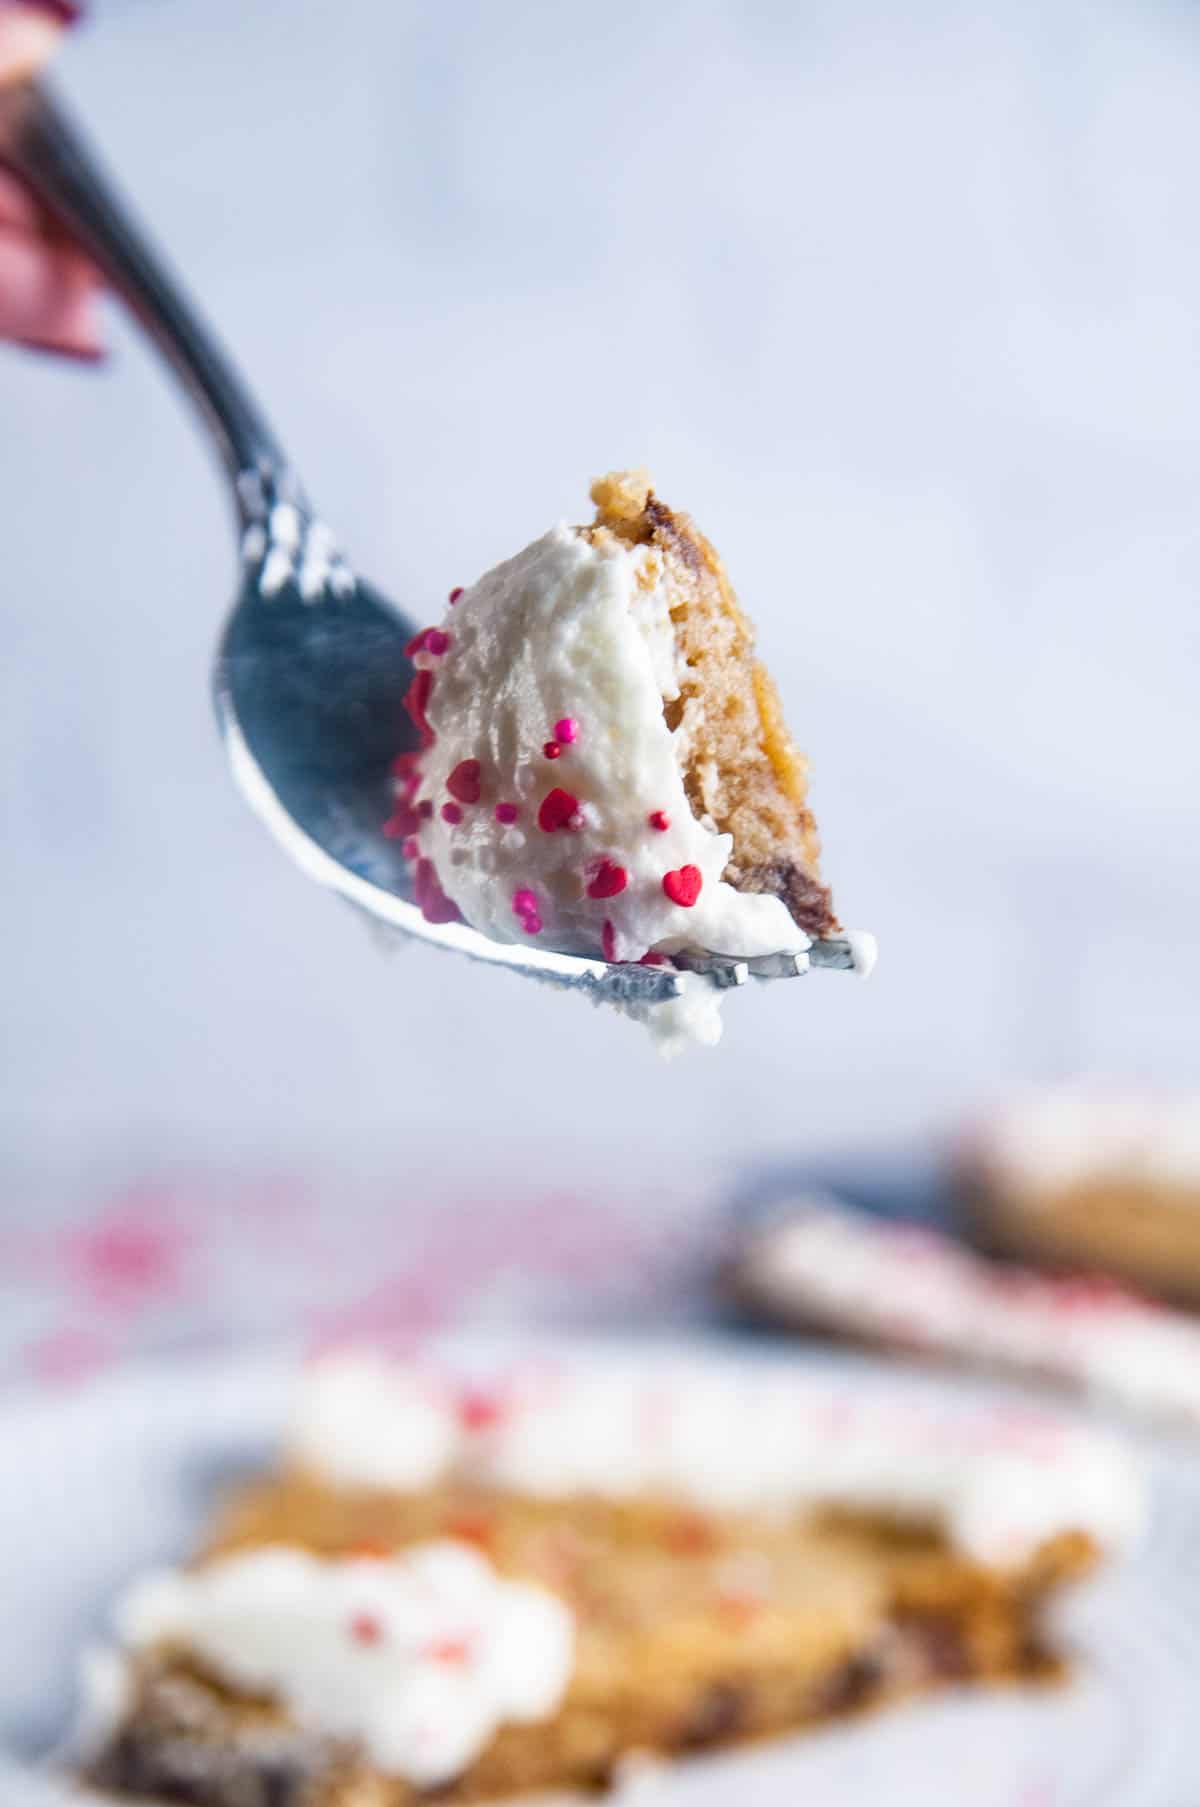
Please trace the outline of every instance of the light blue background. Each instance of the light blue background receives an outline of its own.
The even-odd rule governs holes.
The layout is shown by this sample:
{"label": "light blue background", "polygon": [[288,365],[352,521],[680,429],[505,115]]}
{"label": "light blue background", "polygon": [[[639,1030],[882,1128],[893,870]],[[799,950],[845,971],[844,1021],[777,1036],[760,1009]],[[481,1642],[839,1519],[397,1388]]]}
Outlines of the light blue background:
{"label": "light blue background", "polygon": [[63,57],[62,81],[115,167],[246,365],[351,556],[419,619],[436,616],[445,593],[583,506],[591,474],[645,461],[668,499],[693,511],[724,552],[812,761],[828,870],[845,920],[878,931],[882,961],[870,987],[825,974],[732,999],[724,1048],[661,1067],[630,1024],[419,948],[384,961],[353,919],[288,867],[228,783],[209,713],[205,670],[234,574],[227,508],[192,421],[123,322],[99,374],[0,351],[3,556],[4,1144],[22,1163],[107,1162],[198,1152],[234,1160],[328,1158],[404,1169],[618,1181],[631,1169],[712,1176],[751,1158],[941,1127],[1000,1084],[1083,1065],[1195,1077],[1199,894],[1197,702],[1200,402],[1200,32],[1191,9],[1163,4],[939,5],[431,0],[147,0],[108,7]]}

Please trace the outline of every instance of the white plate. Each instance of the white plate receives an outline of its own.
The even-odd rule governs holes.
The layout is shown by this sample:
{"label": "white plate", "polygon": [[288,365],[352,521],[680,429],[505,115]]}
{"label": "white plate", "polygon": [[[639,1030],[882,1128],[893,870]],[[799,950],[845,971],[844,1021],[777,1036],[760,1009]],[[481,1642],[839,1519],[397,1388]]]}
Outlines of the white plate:
{"label": "white plate", "polygon": [[[966,1692],[799,1738],[680,1764],[656,1779],[653,1799],[663,1807],[794,1807],[964,1807],[1193,1807],[1200,1798],[1200,1736],[1195,1692],[1200,1676],[1200,1451],[1178,1446],[1147,1451],[1153,1482],[1152,1528],[1142,1552],[1062,1606],[1061,1632],[1080,1652],[1077,1677],[1063,1690]],[[266,1457],[280,1434],[295,1370],[288,1356],[256,1356],[242,1361],[157,1367],[113,1376],[71,1395],[33,1394],[0,1402],[0,1598],[4,1636],[0,1667],[0,1799],[6,1807],[58,1807],[79,1797],[41,1772],[41,1762],[70,1724],[79,1650],[104,1637],[107,1604],[123,1583],[149,1563],[178,1557],[193,1544],[215,1486]],[[828,1368],[845,1384],[942,1398],[997,1395],[998,1389],[903,1372],[866,1359],[755,1351],[723,1343],[730,1360],[783,1360]]]}

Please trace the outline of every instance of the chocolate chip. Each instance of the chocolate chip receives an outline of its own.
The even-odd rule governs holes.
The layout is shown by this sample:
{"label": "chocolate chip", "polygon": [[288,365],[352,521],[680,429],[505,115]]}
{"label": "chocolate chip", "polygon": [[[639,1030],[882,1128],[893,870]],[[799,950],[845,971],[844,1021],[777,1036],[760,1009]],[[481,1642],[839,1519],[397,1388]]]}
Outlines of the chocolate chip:
{"label": "chocolate chip", "polygon": [[847,1662],[829,1678],[818,1692],[816,1707],[818,1716],[847,1713],[867,1703],[878,1690],[885,1677],[885,1665],[879,1657],[871,1654],[860,1654]]}
{"label": "chocolate chip", "polygon": [[746,1729],[748,1700],[745,1688],[729,1682],[716,1682],[709,1685],[686,1718],[679,1740],[680,1748],[695,1749],[732,1739]]}
{"label": "chocolate chip", "polygon": [[973,1671],[961,1626],[947,1616],[931,1616],[911,1620],[906,1629],[916,1645],[928,1676],[934,1679],[951,1681],[967,1679]]}

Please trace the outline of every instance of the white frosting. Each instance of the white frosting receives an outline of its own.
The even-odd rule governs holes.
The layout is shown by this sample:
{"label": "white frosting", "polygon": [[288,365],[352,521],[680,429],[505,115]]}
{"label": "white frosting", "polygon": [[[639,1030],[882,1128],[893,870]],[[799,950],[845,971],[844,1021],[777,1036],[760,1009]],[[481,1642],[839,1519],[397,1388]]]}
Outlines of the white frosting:
{"label": "white frosting", "polygon": [[988,1166],[1036,1193],[1047,1194],[1089,1180],[1115,1179],[1194,1189],[1200,1182],[1200,1094],[1172,1094],[1118,1087],[1110,1083],[1082,1080],[1019,1097],[985,1126],[976,1139],[977,1152]]}
{"label": "white frosting", "polygon": [[971,1361],[1051,1377],[1100,1400],[1137,1412],[1200,1424],[1200,1325],[1190,1318],[1121,1293],[1117,1288],[993,1266],[937,1232],[873,1220],[820,1197],[797,1201],[794,1215],[761,1236],[744,1262],[744,1275],[755,1296],[776,1310],[808,1313],[858,1334]]}
{"label": "white frosting", "polygon": [[852,969],[858,977],[865,980],[870,977],[877,963],[878,955],[878,947],[877,940],[873,933],[863,930],[846,930],[841,933],[850,946]]}
{"label": "white frosting", "polygon": [[[310,1366],[304,1387],[303,1408],[292,1427],[289,1446],[299,1463],[319,1463],[326,1452],[336,1448],[340,1465],[361,1485],[397,1490],[415,1490],[434,1483],[454,1460],[460,1436],[454,1401],[449,1389],[434,1378],[368,1353],[359,1352],[328,1357]],[[377,1435],[381,1421],[392,1427],[386,1440]]]}
{"label": "white frosting", "polygon": [[[562,524],[465,591],[443,621],[451,642],[444,653],[418,652],[414,661],[435,676],[426,714],[436,741],[423,757],[419,799],[432,801],[433,811],[416,832],[421,853],[432,861],[443,890],[473,927],[498,940],[602,958],[604,923],[610,923],[617,960],[637,960],[646,952],[695,949],[742,957],[806,949],[810,944],[778,896],[742,894],[722,880],[733,840],[693,816],[684,788],[677,740],[664,721],[663,700],[678,695],[674,642],[665,592],[647,549],[612,541],[596,544]],[[461,821],[443,820],[450,774],[466,759],[481,762],[480,801],[461,804]],[[578,825],[546,832],[537,824],[540,804],[556,788],[579,801]],[[663,893],[664,874],[695,866],[704,881],[694,906],[680,906]],[[629,881],[618,895],[590,897],[586,888],[601,859],[623,868]],[[517,892],[533,892],[542,929],[528,937],[512,904]],[[553,761],[543,753],[560,720],[576,721],[579,736]],[[518,804],[520,819],[506,826],[493,814],[498,801]],[[649,816],[659,810],[670,820],[665,832],[649,827]]]}
{"label": "white frosting", "polygon": [[695,1046],[714,1046],[720,1041],[723,1027],[721,1016],[722,993],[707,979],[698,974],[682,972],[677,975],[678,996],[660,1003],[642,1003],[632,1000],[622,1001],[619,1006],[621,1013],[646,1027],[657,1050],[667,1060]]}
{"label": "white frosting", "polygon": [[118,1630],[126,1648],[182,1645],[234,1686],[267,1693],[285,1705],[299,1724],[360,1747],[378,1768],[427,1788],[462,1773],[505,1721],[538,1721],[554,1712],[566,1688],[573,1664],[573,1622],[566,1605],[539,1587],[501,1580],[479,1554],[456,1543],[424,1545],[395,1558],[329,1561],[295,1549],[263,1548],[228,1556],[193,1572],[166,1572],[135,1584],[118,1608]]}
{"label": "white frosting", "polygon": [[[814,1379],[782,1378],[719,1364],[664,1365],[576,1362],[509,1373],[493,1394],[493,1409],[472,1420],[461,1414],[458,1446],[446,1472],[500,1488],[549,1498],[585,1494],[669,1497],[717,1510],[844,1503],[936,1518],[956,1545],[985,1560],[1018,1561],[1056,1530],[1085,1529],[1102,1544],[1123,1544],[1136,1528],[1141,1506],[1138,1476],[1118,1443],[1047,1414],[919,1410],[903,1401],[865,1401],[861,1392]],[[305,1438],[305,1459],[335,1483],[355,1484],[354,1448],[333,1435]],[[405,1432],[383,1412],[376,1421],[376,1437],[384,1445]]]}

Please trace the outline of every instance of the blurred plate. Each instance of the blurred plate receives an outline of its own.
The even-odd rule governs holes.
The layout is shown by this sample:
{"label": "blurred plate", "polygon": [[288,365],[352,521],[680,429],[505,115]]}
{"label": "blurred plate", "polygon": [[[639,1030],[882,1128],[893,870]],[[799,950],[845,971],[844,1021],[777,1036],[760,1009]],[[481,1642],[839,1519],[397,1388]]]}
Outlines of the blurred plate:
{"label": "blurred plate", "polygon": [[[875,1807],[883,1799],[897,1807],[1186,1807],[1200,1801],[1200,1734],[1193,1697],[1200,1666],[1200,1452],[1181,1447],[1146,1451],[1153,1481],[1153,1524],[1142,1553],[1063,1604],[1061,1634],[1081,1652],[1076,1679],[1063,1689],[952,1695],[816,1734],[681,1764],[654,1776],[653,1799],[663,1807],[724,1807],[735,1797],[761,1807]],[[141,1568],[190,1550],[216,1487],[267,1458],[279,1438],[295,1371],[293,1358],[275,1355],[234,1362],[160,1366],[113,1376],[72,1394],[32,1394],[0,1401],[0,1595],[5,1633],[0,1661],[0,1799],[9,1807],[58,1807],[82,1797],[46,1772],[45,1761],[72,1721],[78,1652],[104,1637],[108,1605],[116,1591]],[[845,1385],[935,1399],[1012,1397],[1012,1390],[895,1370],[874,1360],[705,1341],[732,1359],[825,1368]],[[449,1345],[475,1360],[490,1347],[512,1354],[513,1343]],[[654,1348],[677,1357],[688,1345],[659,1343]]]}

